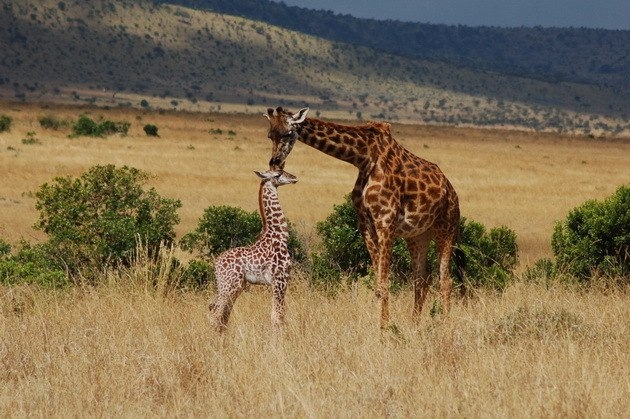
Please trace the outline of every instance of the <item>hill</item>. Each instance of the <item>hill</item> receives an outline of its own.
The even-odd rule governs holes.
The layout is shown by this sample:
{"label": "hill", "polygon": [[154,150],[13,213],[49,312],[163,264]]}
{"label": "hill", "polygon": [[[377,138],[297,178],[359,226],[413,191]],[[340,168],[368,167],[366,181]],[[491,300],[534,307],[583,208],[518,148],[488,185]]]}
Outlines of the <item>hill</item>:
{"label": "hill", "polygon": [[246,0],[242,1],[222,0],[159,0],[160,3],[172,3],[264,21],[271,24],[339,42],[361,45],[400,55],[447,62],[457,66],[484,70],[554,82],[561,81],[615,86],[626,89],[630,88],[630,31],[608,30],[581,28],[559,28],[527,27],[513,28],[457,26],[356,18],[327,11],[306,9],[268,0]]}
{"label": "hill", "polygon": [[148,1],[117,1],[1,0],[0,29],[0,98],[7,100],[89,103],[101,106],[135,106],[202,110],[228,110],[231,104],[243,104],[237,109],[252,112],[278,105],[293,107],[308,105],[329,116],[363,119],[385,119],[405,122],[514,127],[595,135],[629,135],[630,96],[623,88],[566,81],[552,82],[386,52],[360,45],[335,42],[240,17]]}

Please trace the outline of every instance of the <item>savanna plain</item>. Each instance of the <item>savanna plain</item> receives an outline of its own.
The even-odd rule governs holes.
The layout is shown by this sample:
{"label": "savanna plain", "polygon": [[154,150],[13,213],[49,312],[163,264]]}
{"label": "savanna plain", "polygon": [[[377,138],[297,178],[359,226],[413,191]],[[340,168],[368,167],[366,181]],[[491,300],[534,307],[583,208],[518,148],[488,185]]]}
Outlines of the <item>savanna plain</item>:
{"label": "savanna plain", "polygon": [[[627,417],[630,410],[630,302],[627,288],[525,281],[521,273],[541,257],[552,257],[550,241],[554,223],[586,200],[605,198],[630,180],[630,141],[575,137],[546,133],[393,124],[394,137],[413,152],[438,164],[459,192],[462,214],[489,227],[506,225],[518,235],[520,265],[514,281],[501,294],[480,289],[465,299],[455,297],[451,314],[432,316],[426,308],[419,323],[411,322],[412,295],[408,289],[395,294],[391,304],[393,327],[379,330],[376,299],[368,288],[359,284],[332,296],[309,287],[306,271],[295,271],[287,296],[287,327],[279,333],[270,326],[270,290],[253,287],[238,299],[226,334],[219,336],[210,330],[206,315],[215,290],[160,292],[146,283],[146,272],[153,267],[140,261],[126,271],[107,274],[101,285],[54,292],[29,286],[0,286],[0,415],[4,417],[153,416],[234,417]],[[11,132],[0,133],[0,238],[12,244],[45,240],[44,234],[31,228],[38,218],[33,192],[57,176],[78,176],[97,163],[136,167],[155,175],[148,184],[163,196],[182,200],[178,237],[194,229],[205,208],[212,205],[228,205],[256,211],[258,182],[252,170],[265,170],[271,152],[263,106],[258,114],[161,112],[147,110],[81,108],[66,106],[0,103],[0,112],[12,118]],[[298,142],[285,167],[300,180],[279,190],[283,209],[308,246],[316,246],[315,223],[324,219],[352,188],[357,169]],[[131,122],[128,136],[68,138],[69,130],[44,130],[37,121],[42,115],[75,120],[79,114]],[[146,124],[158,125],[160,137],[147,137],[141,128]],[[187,256],[177,248],[169,251],[180,259]],[[340,115],[321,115],[321,119],[339,119]]]}

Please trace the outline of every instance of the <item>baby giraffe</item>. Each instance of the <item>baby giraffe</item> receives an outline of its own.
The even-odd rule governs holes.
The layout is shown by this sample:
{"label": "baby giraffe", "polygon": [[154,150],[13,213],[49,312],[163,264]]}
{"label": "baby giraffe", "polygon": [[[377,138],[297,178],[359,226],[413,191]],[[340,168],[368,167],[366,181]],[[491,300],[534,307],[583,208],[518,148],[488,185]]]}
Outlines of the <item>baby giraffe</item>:
{"label": "baby giraffe", "polygon": [[212,327],[221,332],[226,329],[233,304],[246,285],[251,284],[271,285],[273,294],[271,318],[273,326],[281,326],[284,320],[285,308],[284,300],[291,261],[287,245],[289,234],[288,225],[278,199],[277,186],[296,183],[298,179],[293,175],[283,171],[273,171],[259,172],[254,172],[262,179],[259,190],[259,209],[263,224],[262,230],[256,242],[250,246],[232,248],[219,255],[215,261],[215,272],[217,287],[217,296],[214,304],[210,305]]}

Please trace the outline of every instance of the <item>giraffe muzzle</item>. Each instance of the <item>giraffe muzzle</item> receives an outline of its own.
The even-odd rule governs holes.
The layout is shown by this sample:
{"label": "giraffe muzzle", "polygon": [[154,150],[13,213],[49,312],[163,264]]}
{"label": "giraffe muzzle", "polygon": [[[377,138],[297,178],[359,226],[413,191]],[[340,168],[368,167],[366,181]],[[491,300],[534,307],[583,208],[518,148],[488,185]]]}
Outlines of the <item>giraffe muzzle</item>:
{"label": "giraffe muzzle", "polygon": [[269,164],[270,170],[283,170],[286,162],[279,157],[275,157],[275,156],[270,159]]}

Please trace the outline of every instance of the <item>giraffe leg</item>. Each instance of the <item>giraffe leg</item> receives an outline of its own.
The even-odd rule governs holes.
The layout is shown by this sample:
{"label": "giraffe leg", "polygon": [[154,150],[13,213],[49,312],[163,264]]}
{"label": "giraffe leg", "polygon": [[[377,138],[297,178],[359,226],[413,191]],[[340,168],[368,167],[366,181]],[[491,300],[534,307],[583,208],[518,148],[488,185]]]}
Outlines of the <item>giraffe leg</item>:
{"label": "giraffe leg", "polygon": [[[210,307],[210,320],[211,324],[216,331],[221,332],[225,331],[235,301],[243,289],[244,281],[238,280],[233,282],[229,288],[221,287],[219,289],[218,295],[215,301]],[[221,281],[218,277],[218,283]]]}
{"label": "giraffe leg", "polygon": [[380,325],[381,329],[387,327],[389,320],[389,278],[392,249],[392,237],[389,230],[384,229],[379,232],[377,263],[375,267],[376,273],[376,295],[381,304]]}
{"label": "giraffe leg", "polygon": [[378,252],[377,237],[373,222],[372,223],[368,213],[363,206],[362,197],[362,185],[358,183],[352,193],[352,197],[353,203],[357,217],[358,228],[363,238],[371,260],[374,272],[376,273],[376,267],[378,263]]}
{"label": "giraffe leg", "polygon": [[285,313],[285,297],[287,285],[287,276],[280,276],[275,279],[273,283],[272,290],[273,295],[272,302],[271,320],[274,327],[278,328],[282,327],[284,323]]}
{"label": "giraffe leg", "polygon": [[415,322],[419,321],[423,306],[427,296],[430,284],[430,279],[427,267],[427,261],[430,239],[430,235],[428,232],[418,237],[406,239],[407,244],[412,260],[414,295],[414,305],[412,313],[412,318]]}
{"label": "giraffe leg", "polygon": [[218,296],[213,304],[210,305],[210,322],[212,326],[217,332],[222,332],[226,330],[227,324],[227,320],[225,315],[227,307],[229,303],[223,296]]}
{"label": "giraffe leg", "polygon": [[453,249],[453,235],[444,235],[444,236],[436,238],[436,244],[439,255],[439,267],[440,289],[443,305],[445,313],[450,312],[451,304],[450,299],[453,283],[451,276],[451,257]]}

